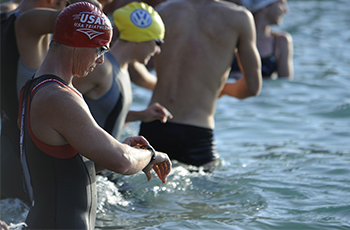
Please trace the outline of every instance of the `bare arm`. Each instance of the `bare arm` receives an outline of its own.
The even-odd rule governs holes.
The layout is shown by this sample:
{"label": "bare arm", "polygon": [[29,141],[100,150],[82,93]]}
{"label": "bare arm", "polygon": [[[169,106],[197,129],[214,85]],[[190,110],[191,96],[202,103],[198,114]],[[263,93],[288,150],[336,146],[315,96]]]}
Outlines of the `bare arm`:
{"label": "bare arm", "polygon": [[53,33],[54,31],[55,22],[57,17],[61,11],[59,10],[55,10],[47,8],[38,8],[31,10],[22,14],[19,17],[16,22],[16,31],[20,32],[22,36],[26,35],[31,37],[36,36],[34,37],[39,37],[46,34]]}
{"label": "bare arm", "polygon": [[146,66],[138,62],[134,62],[133,64],[130,64],[128,69],[130,76],[132,82],[140,86],[148,89],[153,90],[157,82],[157,80],[156,76],[149,72],[149,71],[146,67]]}
{"label": "bare arm", "polygon": [[[32,102],[31,117],[32,128],[35,135],[43,142],[52,145],[62,145],[68,142],[73,148],[86,157],[101,166],[107,169],[121,174],[128,175],[137,173],[149,165],[151,157],[150,151],[140,149],[130,146],[137,146],[148,142],[139,139],[138,143],[134,142],[130,142],[127,144],[120,143],[100,127],[94,120],[87,106],[83,100],[68,89],[62,89],[57,90],[57,86],[46,86],[38,91]],[[171,169],[171,163],[166,154],[157,153],[156,158],[152,165],[159,165],[164,168],[160,177],[164,182]]]}
{"label": "bare arm", "polygon": [[16,35],[18,48],[21,58],[28,67],[34,70],[39,68],[41,64],[45,57],[49,45],[50,39],[49,34],[53,33],[54,29],[55,21],[60,11],[46,8],[37,8],[26,12],[20,15],[16,21],[15,26]]}
{"label": "bare arm", "polygon": [[262,84],[261,69],[261,63],[258,51],[256,47],[256,35],[254,22],[253,17],[247,10],[245,20],[241,20],[241,32],[239,37],[238,52],[238,60],[243,74],[243,78],[234,83],[226,83],[223,89],[221,94],[226,94],[237,98],[242,99],[252,96],[257,96],[260,92]]}
{"label": "bare arm", "polygon": [[293,41],[291,35],[287,33],[285,33],[277,37],[278,41],[278,46],[280,51],[279,54],[277,66],[278,66],[277,72],[279,78],[287,78],[292,81],[294,72],[293,65]]}
{"label": "bare arm", "polygon": [[126,122],[138,121],[149,122],[157,119],[161,120],[164,124],[167,120],[172,118],[172,114],[164,107],[158,103],[155,103],[151,105],[145,110],[141,111],[129,111],[126,118]]}

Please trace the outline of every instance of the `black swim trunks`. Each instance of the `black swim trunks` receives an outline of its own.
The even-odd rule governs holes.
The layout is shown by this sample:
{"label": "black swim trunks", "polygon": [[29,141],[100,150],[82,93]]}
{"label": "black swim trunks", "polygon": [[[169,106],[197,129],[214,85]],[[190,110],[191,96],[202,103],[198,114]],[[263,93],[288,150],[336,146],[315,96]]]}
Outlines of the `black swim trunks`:
{"label": "black swim trunks", "polygon": [[144,136],[156,150],[167,153],[170,158],[189,165],[193,165],[198,167],[210,162],[218,160],[218,155],[213,135],[213,130],[205,128],[182,124],[174,123],[172,122],[162,123],[158,120],[147,123],[142,123],[140,129],[140,135]]}

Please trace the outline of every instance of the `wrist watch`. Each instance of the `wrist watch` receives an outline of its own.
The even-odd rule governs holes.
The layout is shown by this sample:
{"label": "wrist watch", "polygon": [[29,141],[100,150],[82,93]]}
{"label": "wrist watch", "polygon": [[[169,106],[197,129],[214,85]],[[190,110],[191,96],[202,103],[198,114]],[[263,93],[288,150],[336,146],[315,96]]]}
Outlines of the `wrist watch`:
{"label": "wrist watch", "polygon": [[139,147],[142,149],[147,149],[151,151],[151,159],[149,163],[151,163],[154,159],[155,161],[155,152],[154,148],[150,145],[143,145]]}

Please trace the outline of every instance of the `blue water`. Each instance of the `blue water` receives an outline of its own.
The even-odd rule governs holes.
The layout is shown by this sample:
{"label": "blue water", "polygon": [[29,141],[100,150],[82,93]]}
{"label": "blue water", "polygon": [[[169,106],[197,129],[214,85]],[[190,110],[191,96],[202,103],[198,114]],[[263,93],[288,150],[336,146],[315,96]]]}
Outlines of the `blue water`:
{"label": "blue water", "polygon": [[[155,176],[150,183],[142,173],[131,176],[115,176],[115,184],[100,175],[97,182],[99,199],[96,229],[350,229],[350,36],[350,5],[348,0],[300,1],[288,1],[290,10],[281,27],[275,29],[287,30],[293,36],[295,77],[293,81],[282,80],[264,81],[261,95],[241,101],[234,98],[226,97],[219,99],[217,106],[215,136],[221,159],[220,165],[212,174],[198,173],[190,173],[183,167],[176,163],[167,183],[163,184]],[[19,200],[6,199],[1,201],[1,219],[8,223],[24,221],[28,207]],[[131,107],[136,110],[145,108],[151,95],[150,91],[134,86],[134,103]],[[139,123],[133,123],[126,127],[123,136],[137,135]]]}

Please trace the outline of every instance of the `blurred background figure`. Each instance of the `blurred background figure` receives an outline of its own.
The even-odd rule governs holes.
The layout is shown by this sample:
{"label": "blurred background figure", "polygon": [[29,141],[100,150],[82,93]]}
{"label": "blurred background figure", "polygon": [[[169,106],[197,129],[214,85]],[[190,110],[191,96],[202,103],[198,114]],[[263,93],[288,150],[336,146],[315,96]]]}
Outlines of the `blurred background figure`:
{"label": "blurred background figure", "polygon": [[[232,0],[232,2],[243,5],[253,13],[256,28],[257,38],[257,47],[261,57],[262,67],[262,76],[266,79],[287,78],[291,80],[293,77],[293,44],[292,37],[288,32],[282,31],[273,31],[270,26],[277,25],[281,25],[283,18],[288,11],[287,0]],[[230,77],[241,78],[242,76],[239,65],[239,54],[238,57],[234,60],[230,74]]]}

